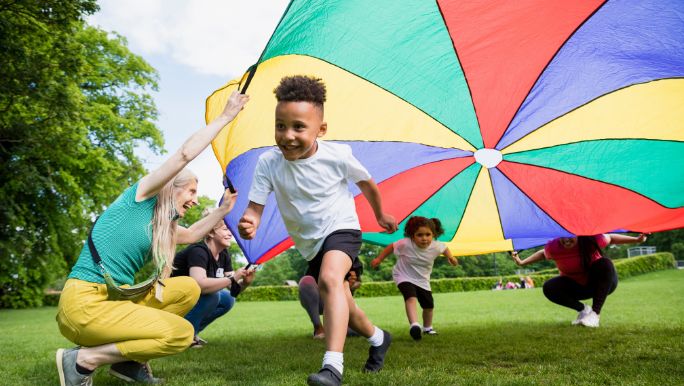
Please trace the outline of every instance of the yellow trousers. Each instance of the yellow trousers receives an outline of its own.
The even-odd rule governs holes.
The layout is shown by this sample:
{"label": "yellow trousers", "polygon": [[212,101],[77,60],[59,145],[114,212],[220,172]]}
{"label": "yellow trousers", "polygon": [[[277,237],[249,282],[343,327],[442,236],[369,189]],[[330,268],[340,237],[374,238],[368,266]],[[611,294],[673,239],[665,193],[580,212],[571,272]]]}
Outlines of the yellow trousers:
{"label": "yellow trousers", "polygon": [[62,335],[79,346],[90,347],[113,343],[125,358],[140,362],[181,352],[188,348],[192,341],[194,333],[193,326],[182,317],[193,308],[200,296],[200,289],[195,280],[190,277],[175,277],[164,280],[163,302],[159,302],[152,291],[139,302],[107,300],[106,285],[73,279],[66,282],[59,301],[57,320]]}

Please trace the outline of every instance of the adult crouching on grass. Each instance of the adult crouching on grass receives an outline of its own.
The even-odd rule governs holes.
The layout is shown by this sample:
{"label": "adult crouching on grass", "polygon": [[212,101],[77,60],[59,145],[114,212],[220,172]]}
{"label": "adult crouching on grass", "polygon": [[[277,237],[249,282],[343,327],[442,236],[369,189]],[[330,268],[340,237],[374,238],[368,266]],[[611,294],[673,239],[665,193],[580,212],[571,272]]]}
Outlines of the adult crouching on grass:
{"label": "adult crouching on grass", "polygon": [[[55,355],[61,385],[91,385],[93,371],[102,365],[111,364],[110,374],[126,380],[152,384],[161,382],[151,374],[148,360],[182,352],[193,342],[193,326],[183,317],[196,303],[200,293],[197,283],[190,277],[167,278],[177,243],[192,243],[204,237],[234,206],[237,195],[226,191],[222,205],[210,215],[185,229],[176,223],[197,200],[197,179],[191,172],[184,170],[186,165],[204,150],[224,126],[234,119],[248,100],[247,96],[233,93],[220,116],[190,137],[177,152],[162,164],[160,168],[150,173],[124,191],[97,220],[68,278],[61,295],[56,318],[61,334],[79,346],[71,349],[59,349]],[[156,278],[162,279],[162,284],[151,279],[147,283],[156,285],[134,286],[134,275],[152,258],[156,268]],[[143,294],[134,293],[137,287]]]}
{"label": "adult crouching on grass", "polygon": [[[602,249],[611,244],[625,244],[640,243],[646,241],[646,236],[641,233],[638,237],[616,234],[601,234],[593,236],[562,237],[550,241],[541,249],[522,261],[515,250],[512,254],[513,259],[517,265],[522,266],[544,259],[554,260],[561,275],[545,281],[543,288],[544,295],[552,302],[573,309],[578,312],[578,316],[571,324],[592,327],[599,327],[600,313],[606,299],[616,288],[618,283],[618,276],[612,261],[608,258],[603,256]],[[579,301],[592,298],[592,306],[583,304]]]}
{"label": "adult crouching on grass", "polygon": [[[193,244],[176,254],[173,265],[172,277],[190,276],[198,283],[201,293],[197,304],[184,316],[194,327],[194,337],[191,347],[200,349],[208,342],[197,335],[211,323],[231,310],[239,294],[253,282],[255,275],[255,270],[242,267],[234,271],[228,250],[234,237],[222,218],[214,226],[202,241]],[[206,210],[203,214],[204,217],[209,216],[213,211]]]}

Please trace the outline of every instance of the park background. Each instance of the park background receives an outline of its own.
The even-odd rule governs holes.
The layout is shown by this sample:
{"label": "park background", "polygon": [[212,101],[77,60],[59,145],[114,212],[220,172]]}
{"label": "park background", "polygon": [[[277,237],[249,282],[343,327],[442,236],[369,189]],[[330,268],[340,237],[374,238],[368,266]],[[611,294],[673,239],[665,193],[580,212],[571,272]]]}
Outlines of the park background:
{"label": "park background", "polygon": [[[288,2],[284,1],[48,1],[0,1],[0,90],[0,175],[2,203],[0,208],[0,328],[3,332],[0,374],[11,384],[51,384],[54,349],[68,343],[59,335],[54,320],[54,305],[66,276],[76,259],[95,216],[124,190],[176,149],[189,134],[204,124],[204,98],[255,62]],[[674,260],[684,260],[684,229],[653,234],[646,244],[666,253],[654,260],[636,258],[617,293],[609,299],[601,330],[589,331],[569,327],[570,312],[547,303],[539,290],[460,293],[451,292],[487,288],[501,277],[513,280],[521,275],[553,275],[552,262],[535,265],[536,272],[520,272],[506,253],[462,257],[455,269],[442,260],[435,265],[433,279],[487,278],[476,286],[450,284],[436,297],[440,308],[435,322],[442,326],[440,340],[427,344],[420,363],[413,363],[414,348],[404,335],[398,338],[397,361],[384,377],[362,381],[370,384],[419,383],[452,384],[456,378],[467,384],[488,383],[677,384],[684,380],[682,271],[660,269],[674,267]],[[188,361],[162,360],[161,368],[179,384],[236,384],[241,376],[247,385],[296,383],[288,374],[306,372],[318,359],[322,347],[310,351],[305,315],[294,301],[242,303],[235,312],[207,331],[213,345],[204,353],[183,353]],[[281,286],[287,280],[298,280],[306,266],[295,250],[290,250],[264,265],[252,289],[270,288],[250,300],[293,299],[294,290]],[[186,225],[197,219],[202,208],[214,206],[222,191],[220,166],[209,149],[189,167],[200,176],[200,202],[183,221]],[[400,297],[359,298],[374,319],[399,334],[406,328]],[[362,288],[378,288],[367,296],[389,295],[392,260],[385,261],[379,270],[367,269],[381,247],[365,244],[361,254],[366,267]],[[192,377],[192,369],[204,367],[232,379]],[[626,258],[626,246],[615,246],[605,252],[613,259]],[[236,246],[230,248],[236,265],[245,264]],[[277,352],[282,361],[264,363],[270,352]],[[364,344],[350,343],[351,354],[364,351]],[[350,371],[348,381],[359,384],[361,375]],[[97,383],[113,382],[100,373]]]}

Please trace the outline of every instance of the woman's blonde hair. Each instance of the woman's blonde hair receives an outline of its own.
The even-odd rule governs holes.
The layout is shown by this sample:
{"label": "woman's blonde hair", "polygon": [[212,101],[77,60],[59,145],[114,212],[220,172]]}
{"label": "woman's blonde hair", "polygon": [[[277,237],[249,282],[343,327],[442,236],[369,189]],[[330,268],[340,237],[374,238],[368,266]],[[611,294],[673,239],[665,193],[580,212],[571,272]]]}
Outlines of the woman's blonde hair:
{"label": "woman's blonde hair", "polygon": [[157,201],[154,210],[154,214],[152,220],[152,255],[155,265],[164,278],[168,277],[171,271],[171,265],[175,255],[177,226],[176,191],[185,187],[193,181],[198,182],[196,175],[187,169],[183,169],[170,181],[161,189],[157,196]]}

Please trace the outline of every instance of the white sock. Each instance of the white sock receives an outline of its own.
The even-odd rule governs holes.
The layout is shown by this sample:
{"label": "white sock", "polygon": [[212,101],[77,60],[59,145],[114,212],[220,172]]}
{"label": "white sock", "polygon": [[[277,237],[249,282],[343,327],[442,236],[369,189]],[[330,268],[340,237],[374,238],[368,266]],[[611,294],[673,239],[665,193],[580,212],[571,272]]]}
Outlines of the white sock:
{"label": "white sock", "polygon": [[410,327],[416,326],[421,327],[419,323],[417,322],[415,322],[411,324]]}
{"label": "white sock", "polygon": [[383,344],[384,338],[384,334],[383,330],[382,330],[376,326],[374,326],[374,332],[372,336],[368,338],[367,337],[367,341],[371,344],[371,346],[377,347]]}
{"label": "white sock", "polygon": [[429,331],[433,329],[432,326],[426,326],[422,329],[425,331]]}
{"label": "white sock", "polygon": [[341,352],[326,351],[324,355],[323,360],[322,366],[329,365],[335,368],[341,375],[343,372],[343,353]]}

